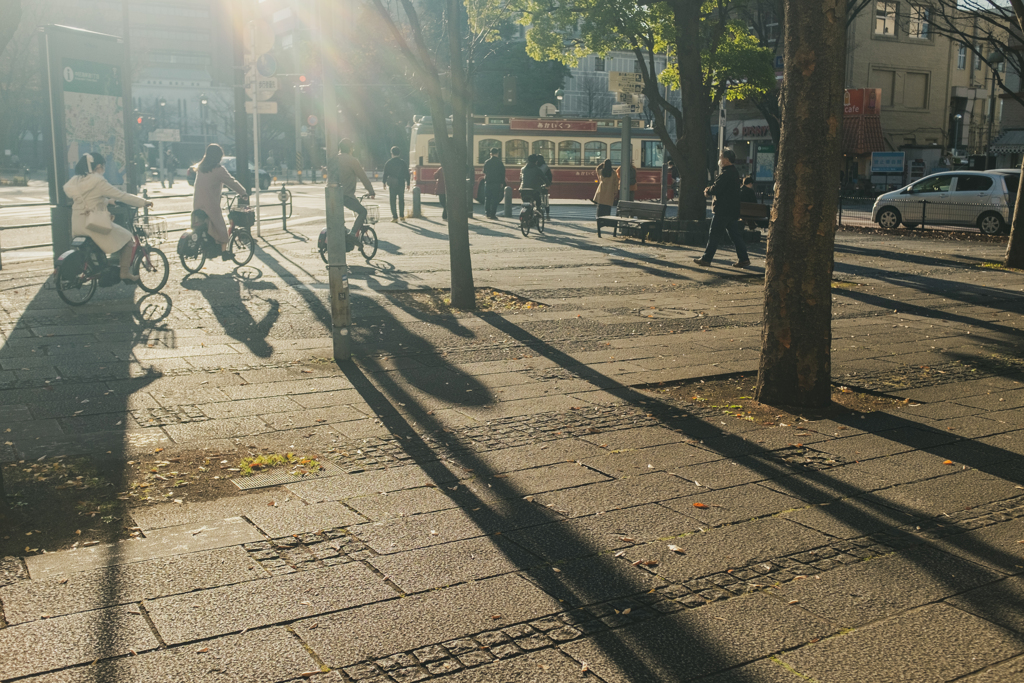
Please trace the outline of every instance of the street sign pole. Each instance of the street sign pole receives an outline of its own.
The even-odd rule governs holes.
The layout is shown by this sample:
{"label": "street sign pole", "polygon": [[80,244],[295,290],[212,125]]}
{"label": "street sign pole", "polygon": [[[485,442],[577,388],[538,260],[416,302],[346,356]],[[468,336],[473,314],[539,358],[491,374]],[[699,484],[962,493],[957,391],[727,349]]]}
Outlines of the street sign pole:
{"label": "street sign pole", "polygon": [[259,139],[259,96],[260,76],[256,67],[257,33],[256,21],[252,21],[251,25],[252,35],[251,59],[254,85],[253,130],[254,183],[256,234],[258,239],[261,235],[260,204],[260,183],[259,178],[260,162]]}

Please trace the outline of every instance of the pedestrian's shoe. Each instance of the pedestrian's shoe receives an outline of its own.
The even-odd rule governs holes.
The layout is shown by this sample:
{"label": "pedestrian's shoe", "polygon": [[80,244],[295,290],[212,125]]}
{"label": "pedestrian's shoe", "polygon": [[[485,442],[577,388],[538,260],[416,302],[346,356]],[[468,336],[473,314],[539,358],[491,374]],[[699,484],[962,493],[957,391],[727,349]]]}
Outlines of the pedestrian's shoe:
{"label": "pedestrian's shoe", "polygon": [[396,223],[400,220],[399,219],[398,217],[393,217],[391,220],[391,222]]}
{"label": "pedestrian's shoe", "polygon": [[692,260],[696,264],[700,266],[710,266],[712,262],[702,259],[704,258],[696,258]]}
{"label": "pedestrian's shoe", "polygon": [[750,266],[750,261],[748,260],[739,260],[733,264],[734,267],[741,268],[745,268]]}
{"label": "pedestrian's shoe", "polygon": [[349,252],[353,251],[357,244],[355,240],[350,236],[346,236],[346,252]]}

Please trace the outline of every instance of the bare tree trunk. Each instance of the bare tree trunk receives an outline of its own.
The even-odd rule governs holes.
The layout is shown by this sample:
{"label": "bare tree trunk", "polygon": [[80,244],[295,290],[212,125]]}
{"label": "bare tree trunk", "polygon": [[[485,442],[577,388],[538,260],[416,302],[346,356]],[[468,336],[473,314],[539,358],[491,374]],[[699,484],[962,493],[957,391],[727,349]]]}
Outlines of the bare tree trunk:
{"label": "bare tree trunk", "polygon": [[846,0],[823,0],[816,2],[786,0],[782,129],[779,162],[776,174],[779,189],[774,202],[766,262],[765,302],[761,353],[756,398],[763,403],[824,408],[831,402],[831,271],[839,187],[846,32]]}
{"label": "bare tree trunk", "polygon": [[[1024,194],[1024,188],[1018,187],[1017,197],[1012,218],[1009,240],[1003,263],[1005,267],[1024,268],[1024,226],[1024,209],[1022,205],[1021,195]],[[1024,164],[1022,164],[1022,172],[1024,172]]]}
{"label": "bare tree trunk", "polygon": [[680,177],[679,209],[678,214],[681,220],[706,220],[706,201],[703,191],[707,184],[708,147],[710,140],[709,118],[710,108],[703,82],[703,74],[701,62],[701,2],[697,0],[674,0],[671,4],[674,13],[680,89],[683,112],[682,124],[678,144],[680,155],[671,154]]}

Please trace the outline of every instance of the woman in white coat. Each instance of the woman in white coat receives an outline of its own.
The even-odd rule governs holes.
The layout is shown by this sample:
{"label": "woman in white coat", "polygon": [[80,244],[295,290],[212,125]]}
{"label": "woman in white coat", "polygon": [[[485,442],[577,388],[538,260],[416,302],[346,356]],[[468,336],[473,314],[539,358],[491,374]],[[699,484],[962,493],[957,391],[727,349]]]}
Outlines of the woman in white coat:
{"label": "woman in white coat", "polygon": [[139,278],[132,275],[130,268],[133,249],[133,237],[130,231],[115,224],[109,232],[105,232],[88,229],[89,213],[106,211],[109,203],[117,201],[136,207],[153,206],[151,201],[122,191],[108,182],[104,177],[105,159],[100,153],[84,154],[75,167],[76,175],[64,185],[64,193],[73,200],[72,215],[72,236],[89,236],[105,254],[119,253],[120,277],[125,284],[136,284]]}

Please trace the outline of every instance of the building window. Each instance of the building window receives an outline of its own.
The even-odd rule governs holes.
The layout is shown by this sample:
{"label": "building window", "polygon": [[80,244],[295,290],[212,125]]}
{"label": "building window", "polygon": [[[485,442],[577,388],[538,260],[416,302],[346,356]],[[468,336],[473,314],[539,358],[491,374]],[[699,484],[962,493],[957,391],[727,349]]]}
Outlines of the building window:
{"label": "building window", "polygon": [[911,6],[908,27],[908,34],[909,38],[926,40],[929,39],[929,29],[930,11],[927,7]]}
{"label": "building window", "polygon": [[601,72],[605,71],[605,59],[602,57],[595,57],[594,64],[594,71]]}
{"label": "building window", "polygon": [[896,18],[896,11],[897,7],[896,2],[878,1],[876,4],[875,35],[895,36]]}
{"label": "building window", "polygon": [[966,44],[960,43],[958,48],[957,69],[960,70],[965,70],[966,66],[967,53],[967,49]]}

